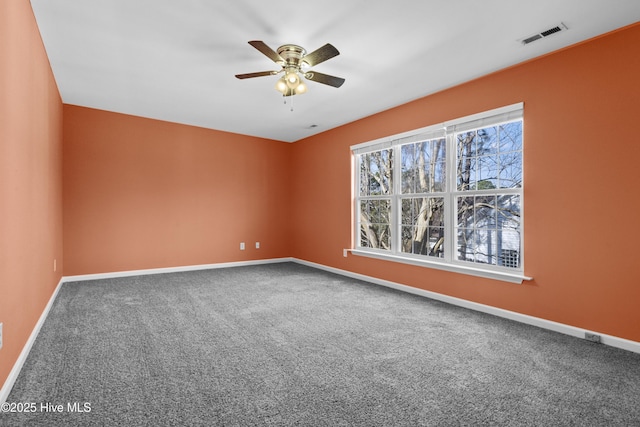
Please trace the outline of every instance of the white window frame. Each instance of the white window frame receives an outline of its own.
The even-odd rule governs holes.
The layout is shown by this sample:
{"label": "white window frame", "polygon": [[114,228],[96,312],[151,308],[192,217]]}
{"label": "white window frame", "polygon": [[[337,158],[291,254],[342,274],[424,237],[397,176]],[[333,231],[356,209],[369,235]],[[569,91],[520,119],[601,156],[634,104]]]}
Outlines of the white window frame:
{"label": "white window frame", "polygon": [[[520,196],[520,268],[515,268],[477,263],[457,259],[457,239],[455,230],[457,221],[456,197],[462,194],[471,196],[474,192],[459,192],[456,187],[456,133],[494,125],[523,118],[523,102],[507,106],[406,132],[351,146],[353,155],[354,197],[353,240],[354,246],[350,251],[356,255],[420,266],[516,283],[533,279],[524,275],[524,181],[520,188],[502,188],[495,191],[502,194],[514,194]],[[400,145],[427,140],[446,137],[446,169],[447,191],[443,193],[435,193],[432,197],[445,197],[445,251],[444,258],[431,257],[404,253],[399,250],[401,246],[401,225],[399,208],[403,197],[407,197],[401,190],[401,180],[397,178],[401,165]],[[393,194],[381,197],[392,199],[390,224],[392,237],[390,251],[380,249],[359,247],[360,237],[360,171],[358,161],[358,155],[382,150],[394,147],[394,165]]]}

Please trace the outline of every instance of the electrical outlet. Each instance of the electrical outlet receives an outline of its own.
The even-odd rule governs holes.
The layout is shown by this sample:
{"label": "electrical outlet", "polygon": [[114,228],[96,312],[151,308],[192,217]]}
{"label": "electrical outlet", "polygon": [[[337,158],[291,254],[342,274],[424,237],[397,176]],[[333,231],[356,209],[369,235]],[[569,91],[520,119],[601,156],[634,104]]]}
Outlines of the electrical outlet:
{"label": "electrical outlet", "polygon": [[245,250],[245,242],[241,242],[240,245],[240,250]]}
{"label": "electrical outlet", "polygon": [[347,249],[343,249],[343,257],[345,257],[345,259],[348,255],[348,251]]}
{"label": "electrical outlet", "polygon": [[0,323],[0,349],[2,348],[3,344],[3,323]]}
{"label": "electrical outlet", "polygon": [[260,248],[260,242],[256,242],[255,244],[255,248],[258,249]]}
{"label": "electrical outlet", "polygon": [[588,332],[585,332],[585,339],[591,342],[598,343],[602,342],[601,341],[601,336],[597,334]]}

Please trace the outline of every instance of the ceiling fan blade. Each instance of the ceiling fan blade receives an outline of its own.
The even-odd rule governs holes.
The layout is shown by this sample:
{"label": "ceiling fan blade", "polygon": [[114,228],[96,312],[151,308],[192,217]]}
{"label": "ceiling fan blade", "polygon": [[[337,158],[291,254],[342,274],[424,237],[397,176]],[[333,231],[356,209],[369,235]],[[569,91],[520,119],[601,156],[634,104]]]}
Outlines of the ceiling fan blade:
{"label": "ceiling fan blade", "polygon": [[249,41],[248,43],[258,50],[273,61],[280,64],[284,63],[284,59],[267,45],[261,41]]}
{"label": "ceiling fan blade", "polygon": [[243,74],[239,74],[235,75],[236,78],[241,79],[251,78],[258,77],[274,75],[278,74],[278,71],[264,71],[260,72],[256,72]]}
{"label": "ceiling fan blade", "polygon": [[313,71],[308,71],[304,76],[309,80],[328,85],[338,88],[345,82],[344,78],[337,77]]}
{"label": "ceiling fan blade", "polygon": [[339,51],[331,44],[327,43],[327,44],[308,54],[302,58],[302,61],[307,63],[310,66],[314,66],[327,60],[339,55]]}

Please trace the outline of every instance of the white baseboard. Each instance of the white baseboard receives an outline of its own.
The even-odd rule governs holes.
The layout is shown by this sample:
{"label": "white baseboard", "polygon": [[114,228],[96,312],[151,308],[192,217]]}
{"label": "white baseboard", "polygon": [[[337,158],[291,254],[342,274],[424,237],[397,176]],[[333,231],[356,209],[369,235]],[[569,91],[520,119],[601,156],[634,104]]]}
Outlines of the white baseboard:
{"label": "white baseboard", "polygon": [[209,264],[205,264],[185,266],[125,271],[92,274],[68,276],[63,277],[63,282],[68,282],[114,278],[158,274],[191,271],[213,269],[246,266],[276,263],[291,262],[295,259],[286,257],[288,258],[278,258],[255,260],[232,262]]}
{"label": "white baseboard", "polygon": [[633,341],[622,338],[580,328],[520,313],[494,307],[458,298],[401,284],[323,265],[299,259],[292,259],[297,263],[356,279],[406,292],[477,311],[508,319],[560,333],[584,339],[586,333],[599,335],[602,344],[633,352],[640,353],[640,342]]}
{"label": "white baseboard", "polygon": [[38,335],[41,328],[44,323],[61,287],[64,278],[61,278],[39,318],[13,367],[0,390],[0,405],[5,403],[22,368]]}

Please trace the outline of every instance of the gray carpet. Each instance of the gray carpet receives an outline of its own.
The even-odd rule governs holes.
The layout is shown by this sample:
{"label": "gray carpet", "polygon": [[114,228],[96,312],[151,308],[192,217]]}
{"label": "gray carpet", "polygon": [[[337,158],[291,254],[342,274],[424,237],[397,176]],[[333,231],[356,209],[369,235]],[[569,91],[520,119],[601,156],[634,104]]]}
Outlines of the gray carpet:
{"label": "gray carpet", "polygon": [[[467,425],[544,426],[640,426],[640,355],[524,325],[292,263],[78,282],[64,283],[7,402],[37,402],[37,412],[24,414],[0,414],[0,424],[11,426],[173,425],[208,426],[451,426]],[[45,412],[40,404],[64,405],[62,413]],[[70,402],[91,412],[68,412]]]}

